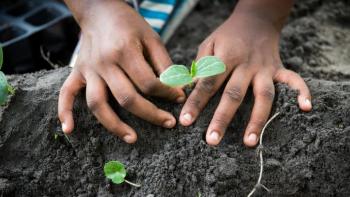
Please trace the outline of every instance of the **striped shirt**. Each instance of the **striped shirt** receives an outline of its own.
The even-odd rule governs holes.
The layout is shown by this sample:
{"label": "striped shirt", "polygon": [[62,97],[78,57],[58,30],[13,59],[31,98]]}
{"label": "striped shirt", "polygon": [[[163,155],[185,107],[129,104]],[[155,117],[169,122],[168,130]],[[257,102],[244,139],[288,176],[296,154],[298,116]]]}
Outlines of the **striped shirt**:
{"label": "striped shirt", "polygon": [[162,31],[172,16],[176,7],[180,2],[185,0],[128,0],[129,3],[134,6],[134,7],[144,18],[154,30],[160,34],[162,33]]}

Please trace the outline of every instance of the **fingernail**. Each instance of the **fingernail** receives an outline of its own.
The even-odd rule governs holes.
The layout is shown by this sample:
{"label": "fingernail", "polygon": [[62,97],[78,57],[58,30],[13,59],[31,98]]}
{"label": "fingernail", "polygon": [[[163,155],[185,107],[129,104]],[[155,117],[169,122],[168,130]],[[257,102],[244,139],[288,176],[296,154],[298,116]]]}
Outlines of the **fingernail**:
{"label": "fingernail", "polygon": [[179,97],[175,100],[179,103],[183,103],[185,101],[185,97],[181,96],[182,97]]}
{"label": "fingernail", "polygon": [[64,123],[62,123],[62,130],[65,134],[67,131],[67,125]]}
{"label": "fingernail", "polygon": [[304,101],[304,105],[309,108],[313,107],[312,106],[311,101],[309,99],[305,99]]}
{"label": "fingernail", "polygon": [[254,144],[257,142],[257,135],[254,133],[250,133],[252,134],[249,134],[248,138],[248,142]]}
{"label": "fingernail", "polygon": [[189,123],[192,122],[192,115],[188,113],[185,113],[183,116],[183,120],[184,120]]}
{"label": "fingernail", "polygon": [[132,143],[133,141],[133,139],[131,135],[125,135],[123,138],[124,141],[128,143]]}
{"label": "fingernail", "polygon": [[209,134],[210,139],[214,141],[214,142],[218,142],[220,140],[220,136],[219,136],[218,132],[214,131],[211,131],[210,136]]}
{"label": "fingernail", "polygon": [[174,125],[172,120],[168,120],[164,122],[163,126],[167,128],[172,128]]}

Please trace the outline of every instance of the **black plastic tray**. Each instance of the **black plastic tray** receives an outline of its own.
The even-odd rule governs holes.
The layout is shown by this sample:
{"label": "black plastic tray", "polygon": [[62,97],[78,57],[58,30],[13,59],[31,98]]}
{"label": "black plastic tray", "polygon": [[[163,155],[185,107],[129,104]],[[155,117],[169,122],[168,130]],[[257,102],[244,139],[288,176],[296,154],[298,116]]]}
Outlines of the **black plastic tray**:
{"label": "black plastic tray", "polygon": [[16,2],[8,6],[0,6],[0,43],[4,50],[4,64],[3,71],[8,74],[31,72],[42,69],[49,69],[52,67],[42,58],[41,49],[46,52],[50,52],[52,62],[59,62],[63,65],[68,63],[71,54],[77,42],[79,29],[74,21],[70,12],[62,3],[48,0],[38,1],[26,1],[25,0]]}

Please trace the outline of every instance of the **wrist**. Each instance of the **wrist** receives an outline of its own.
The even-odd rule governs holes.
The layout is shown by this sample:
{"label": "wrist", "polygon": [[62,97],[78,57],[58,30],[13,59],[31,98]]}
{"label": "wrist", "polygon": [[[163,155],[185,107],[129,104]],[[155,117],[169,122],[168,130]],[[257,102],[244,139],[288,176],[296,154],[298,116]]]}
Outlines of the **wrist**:
{"label": "wrist", "polygon": [[75,19],[79,25],[82,30],[87,29],[91,27],[93,28],[94,24],[99,23],[97,22],[102,20],[100,19],[107,18],[104,16],[108,16],[109,13],[119,13],[115,10],[120,10],[120,5],[128,6],[126,2],[123,0],[78,0],[80,1],[74,0],[64,0],[67,5],[71,11]]}
{"label": "wrist", "polygon": [[274,37],[279,38],[281,32],[281,28],[277,27],[272,21],[266,18],[260,17],[257,15],[253,13],[239,12],[235,12],[228,18],[227,23],[233,28],[238,28],[242,29],[249,34],[257,34],[262,36],[267,35],[271,36],[269,37]]}
{"label": "wrist", "polygon": [[231,16],[235,18],[246,18],[250,20],[248,21],[253,21],[261,23],[274,28],[278,32],[280,32],[285,22],[288,17],[293,4],[293,0],[282,0],[284,1],[276,0],[258,0],[260,1],[252,0],[240,0],[237,5],[232,15]]}

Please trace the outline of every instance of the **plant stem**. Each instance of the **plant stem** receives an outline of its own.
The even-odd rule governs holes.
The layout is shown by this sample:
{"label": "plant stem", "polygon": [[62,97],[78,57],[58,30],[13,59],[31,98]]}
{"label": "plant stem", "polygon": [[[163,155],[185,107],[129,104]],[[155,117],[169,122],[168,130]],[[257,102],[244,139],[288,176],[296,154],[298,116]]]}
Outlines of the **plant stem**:
{"label": "plant stem", "polygon": [[272,120],[277,117],[280,113],[278,112],[272,116],[267,122],[264,126],[261,133],[259,143],[259,145],[257,149],[259,154],[260,160],[260,170],[259,177],[256,184],[249,194],[248,193],[248,197],[251,197],[255,192],[258,187],[262,187],[263,188],[267,191],[270,192],[270,191],[267,187],[262,184],[261,183],[263,172],[263,167],[264,169],[263,162],[263,135],[265,130]]}
{"label": "plant stem", "polygon": [[134,183],[129,181],[125,179],[124,180],[124,181],[132,186],[137,187],[141,187],[141,185],[139,184]]}

